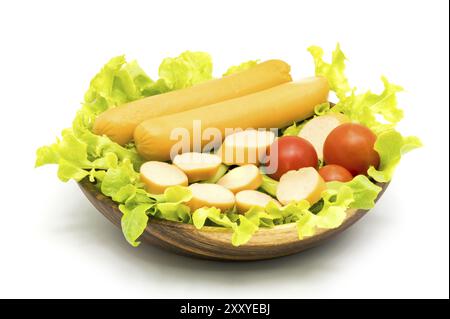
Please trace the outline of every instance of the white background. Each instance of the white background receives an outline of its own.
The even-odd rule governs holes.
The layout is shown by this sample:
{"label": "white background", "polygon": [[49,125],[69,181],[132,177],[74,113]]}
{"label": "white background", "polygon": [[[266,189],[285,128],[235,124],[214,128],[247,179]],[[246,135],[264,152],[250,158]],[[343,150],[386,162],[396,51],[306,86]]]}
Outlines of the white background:
{"label": "white background", "polygon": [[[38,1],[3,1],[0,5],[0,55],[1,129],[0,297],[179,297],[183,298],[216,297],[226,298],[243,297],[301,298],[350,297],[449,297],[449,197],[448,193],[449,141],[449,84],[448,1],[260,1]],[[38,146],[52,142],[63,128],[69,126],[91,78],[110,57],[124,53],[137,60],[155,78],[158,64],[163,57],[177,55],[186,49],[209,51],[214,59],[216,76],[229,66],[250,59],[281,58],[292,64],[294,78],[313,74],[312,60],[305,48],[315,43],[330,52],[338,40],[350,59],[348,73],[352,83],[361,88],[380,89],[379,75],[384,74],[407,89],[400,99],[406,115],[400,129],[407,134],[418,134],[423,140],[425,147],[406,156],[388,190],[372,212],[346,232],[322,246],[298,255],[271,261],[247,263],[225,263],[197,260],[178,256],[146,245],[133,249],[123,239],[121,233],[90,205],[73,182],[63,184],[57,180],[55,167],[34,168],[34,152]]]}

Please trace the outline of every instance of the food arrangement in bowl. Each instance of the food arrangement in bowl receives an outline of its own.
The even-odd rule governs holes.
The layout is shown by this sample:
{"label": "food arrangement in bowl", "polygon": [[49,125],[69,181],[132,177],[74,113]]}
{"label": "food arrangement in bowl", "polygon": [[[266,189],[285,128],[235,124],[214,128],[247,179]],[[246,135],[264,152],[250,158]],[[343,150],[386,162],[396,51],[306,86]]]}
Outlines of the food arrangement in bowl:
{"label": "food arrangement in bowl", "polygon": [[[112,58],[91,81],[81,109],[77,113],[71,127],[62,131],[62,137],[53,144],[37,149],[36,165],[58,164],[58,177],[63,181],[75,180],[92,203],[115,224],[120,226],[126,240],[133,246],[138,246],[141,241],[152,242],[179,252],[206,258],[236,260],[257,260],[292,254],[313,246],[348,227],[374,206],[377,199],[388,184],[403,154],[422,145],[417,137],[402,135],[394,128],[404,115],[398,106],[396,94],[403,89],[383,78],[384,89],[379,95],[370,91],[358,93],[350,85],[344,73],[346,59],[338,44],[328,64],[323,58],[323,50],[317,46],[309,48],[315,64],[315,75],[293,81],[288,63],[280,60],[250,61],[231,67],[219,78],[213,78],[211,57],[207,53],[186,51],[177,57],[164,59],[159,68],[159,80],[153,81],[135,61],[127,62],[123,56]],[[336,96],[336,101],[330,102],[330,92]]]}

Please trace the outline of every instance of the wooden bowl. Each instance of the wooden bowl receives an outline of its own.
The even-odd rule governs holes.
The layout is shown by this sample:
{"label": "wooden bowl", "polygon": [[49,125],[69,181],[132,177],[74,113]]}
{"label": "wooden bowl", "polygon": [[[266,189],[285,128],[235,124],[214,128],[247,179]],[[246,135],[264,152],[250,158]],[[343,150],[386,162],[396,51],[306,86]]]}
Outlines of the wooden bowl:
{"label": "wooden bowl", "polygon": [[[218,227],[204,227],[199,231],[192,225],[155,219],[151,219],[140,240],[144,242],[156,245],[178,253],[207,259],[239,261],[261,260],[274,258],[294,254],[317,245],[346,229],[366,214],[366,210],[349,209],[345,220],[341,226],[335,229],[318,229],[315,235],[299,240],[295,223],[280,225],[270,228],[262,228],[258,230],[247,244],[237,247],[231,245],[231,230]],[[86,179],[79,183],[80,188],[92,204],[107,218],[114,224],[120,228],[122,214],[117,204],[97,190],[95,186]],[[378,184],[383,188],[377,199],[378,200],[389,184]]]}

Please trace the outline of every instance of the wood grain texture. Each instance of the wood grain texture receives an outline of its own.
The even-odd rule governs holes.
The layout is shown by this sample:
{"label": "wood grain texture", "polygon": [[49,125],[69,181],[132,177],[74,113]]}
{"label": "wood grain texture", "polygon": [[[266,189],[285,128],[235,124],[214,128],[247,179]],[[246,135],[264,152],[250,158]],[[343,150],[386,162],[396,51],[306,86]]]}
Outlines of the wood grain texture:
{"label": "wood grain texture", "polygon": [[[193,225],[155,219],[151,219],[140,240],[144,242],[159,246],[177,253],[208,259],[236,261],[264,260],[294,254],[315,246],[340,233],[353,224],[366,214],[366,210],[349,209],[345,220],[341,226],[335,229],[317,229],[316,235],[299,240],[295,223],[276,226],[272,228],[262,228],[256,232],[248,243],[239,247],[231,246],[231,231],[227,229],[218,227],[207,227],[197,230]],[[80,188],[92,204],[107,218],[114,224],[120,228],[121,213],[116,203],[99,192],[92,183],[85,179],[79,183]],[[383,188],[377,199],[378,200],[389,184],[378,184]]]}

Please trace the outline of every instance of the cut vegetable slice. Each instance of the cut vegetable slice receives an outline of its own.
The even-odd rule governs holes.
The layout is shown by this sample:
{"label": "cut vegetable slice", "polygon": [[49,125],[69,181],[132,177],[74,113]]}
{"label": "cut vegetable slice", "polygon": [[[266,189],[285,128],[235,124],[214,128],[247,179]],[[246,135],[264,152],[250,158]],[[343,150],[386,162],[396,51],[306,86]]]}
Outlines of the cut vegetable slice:
{"label": "cut vegetable slice", "polygon": [[261,161],[265,158],[267,148],[272,144],[275,139],[275,133],[271,131],[267,131],[251,129],[234,133],[227,136],[224,141],[218,153],[222,158],[223,162],[228,165],[237,165],[252,164],[259,165]]}
{"label": "cut vegetable slice", "polygon": [[236,207],[238,212],[242,214],[248,211],[251,207],[255,206],[264,207],[270,202],[274,202],[278,206],[282,206],[277,200],[266,194],[258,191],[252,190],[244,190],[239,192],[235,195],[236,199]]}
{"label": "cut vegetable slice", "polygon": [[253,190],[258,188],[262,183],[262,177],[260,172],[257,166],[251,164],[247,164],[233,169],[223,176],[217,183],[230,190],[234,193],[239,192],[243,190]]}
{"label": "cut vegetable slice", "polygon": [[223,211],[228,210],[233,208],[235,203],[235,197],[233,193],[229,190],[221,185],[205,183],[196,183],[189,186],[192,193],[192,198],[187,204],[191,209],[192,212],[199,208],[206,207],[215,207]]}
{"label": "cut vegetable slice", "polygon": [[311,167],[303,168],[297,171],[289,171],[281,177],[277,190],[277,199],[284,205],[294,202],[305,200],[309,201],[311,205],[315,203],[321,198],[321,194],[326,188],[326,184],[323,179],[315,169]]}
{"label": "cut vegetable slice", "polygon": [[185,173],[175,166],[164,162],[150,161],[143,164],[140,169],[140,176],[141,180],[146,186],[147,191],[152,194],[162,194],[166,188],[173,186],[188,186],[188,179]]}
{"label": "cut vegetable slice", "polygon": [[175,156],[173,160],[173,164],[183,171],[188,177],[189,183],[206,180],[213,178],[222,162],[221,158],[216,155],[207,153],[189,152]]}
{"label": "cut vegetable slice", "polygon": [[335,128],[340,125],[349,121],[348,117],[343,114],[339,113],[334,113],[332,114],[323,115],[312,119],[306,123],[299,133],[298,136],[303,138],[309,141],[314,147],[320,160],[323,159],[323,146],[326,139],[330,132]]}

